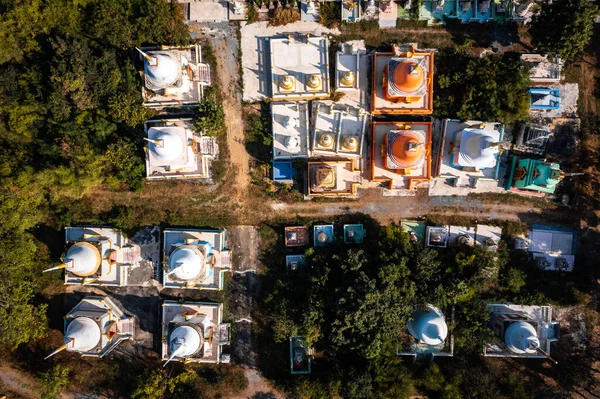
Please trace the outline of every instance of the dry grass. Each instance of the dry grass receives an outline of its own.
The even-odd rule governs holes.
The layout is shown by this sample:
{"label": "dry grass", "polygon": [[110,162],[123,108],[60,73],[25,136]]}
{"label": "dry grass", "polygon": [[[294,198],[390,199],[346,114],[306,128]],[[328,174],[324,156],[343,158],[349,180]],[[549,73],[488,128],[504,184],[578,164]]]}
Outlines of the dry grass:
{"label": "dry grass", "polygon": [[301,16],[297,8],[277,8],[273,13],[270,22],[270,26],[280,26],[300,21]]}

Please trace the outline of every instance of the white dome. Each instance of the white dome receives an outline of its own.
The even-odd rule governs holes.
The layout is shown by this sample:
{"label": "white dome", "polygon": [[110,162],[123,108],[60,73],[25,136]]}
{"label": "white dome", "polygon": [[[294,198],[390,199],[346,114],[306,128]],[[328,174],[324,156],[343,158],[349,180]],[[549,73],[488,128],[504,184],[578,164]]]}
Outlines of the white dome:
{"label": "white dome", "polygon": [[297,147],[299,143],[297,138],[293,137],[286,137],[285,142],[285,147],[288,149],[293,149]]}
{"label": "white dome", "polygon": [[174,353],[177,357],[187,357],[191,356],[197,352],[203,343],[203,337],[199,334],[197,330],[189,326],[177,326],[171,333],[169,339],[169,348],[172,357]]}
{"label": "white dome", "polygon": [[497,161],[497,156],[499,152],[499,147],[491,144],[499,142],[500,134],[497,130],[469,129],[463,129],[460,140],[460,152],[458,162],[458,166],[471,167],[476,167],[480,169],[491,168],[495,166]]}
{"label": "white dome", "polygon": [[172,85],[178,81],[181,69],[181,65],[171,56],[164,54],[150,54],[150,56],[158,61],[156,65],[152,65],[150,61],[145,60],[145,69],[146,73],[153,83],[156,85],[164,88]]}
{"label": "white dome", "polygon": [[66,349],[70,351],[85,352],[90,351],[96,347],[100,341],[101,335],[100,328],[96,322],[87,317],[77,317],[68,324],[64,339],[64,343],[68,345]]}
{"label": "white dome", "polygon": [[94,274],[100,265],[101,261],[101,257],[98,249],[89,243],[85,242],[79,242],[70,247],[64,260],[66,265],[66,270],[80,276],[88,276]]}
{"label": "white dome", "polygon": [[170,130],[160,130],[152,128],[149,130],[159,131],[148,135],[154,140],[159,141],[158,145],[153,142],[149,143],[151,151],[155,154],[156,158],[168,164],[169,163],[181,157],[185,150],[185,146],[181,138],[177,133]]}
{"label": "white dome", "polygon": [[290,116],[287,116],[284,121],[284,127],[287,129],[292,129],[296,127],[297,126],[297,122],[296,119]]}
{"label": "white dome", "polygon": [[530,323],[523,321],[519,321],[511,324],[505,331],[504,338],[505,343],[510,351],[517,354],[534,354],[539,346],[540,345],[536,330]]}
{"label": "white dome", "polygon": [[205,264],[205,259],[203,254],[197,249],[191,246],[184,247],[181,247],[174,250],[169,257],[169,268],[171,273],[172,271],[176,278],[182,280],[193,280],[204,274]]}
{"label": "white dome", "polygon": [[428,310],[424,312],[425,311],[418,310],[413,313],[413,319],[408,322],[408,328],[411,335],[416,339],[429,345],[438,345],[443,344],[447,336],[448,330],[443,313],[438,309],[428,304]]}

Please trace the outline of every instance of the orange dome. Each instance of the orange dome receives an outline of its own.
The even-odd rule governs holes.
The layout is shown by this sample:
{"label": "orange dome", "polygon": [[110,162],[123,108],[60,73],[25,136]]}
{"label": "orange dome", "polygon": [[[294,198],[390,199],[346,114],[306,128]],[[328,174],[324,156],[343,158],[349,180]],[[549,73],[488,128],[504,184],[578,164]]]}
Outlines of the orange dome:
{"label": "orange dome", "polygon": [[424,80],[424,71],[422,67],[417,65],[417,61],[407,60],[395,66],[392,73],[392,82],[397,89],[404,92],[414,92],[421,86]]}
{"label": "orange dome", "polygon": [[419,165],[425,156],[426,148],[421,138],[412,131],[408,131],[389,136],[388,148],[390,161],[394,164],[388,166],[403,169],[413,168]]}

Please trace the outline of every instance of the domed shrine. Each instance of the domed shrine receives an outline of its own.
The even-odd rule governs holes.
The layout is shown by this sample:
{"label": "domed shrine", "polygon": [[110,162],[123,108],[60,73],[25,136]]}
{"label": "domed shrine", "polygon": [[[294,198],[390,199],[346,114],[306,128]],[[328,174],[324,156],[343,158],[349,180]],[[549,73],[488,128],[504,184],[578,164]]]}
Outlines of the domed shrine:
{"label": "domed shrine", "polygon": [[498,341],[488,342],[485,346],[485,356],[500,357],[546,358],[550,358],[551,343],[558,341],[560,334],[560,325],[552,319],[552,308],[548,306],[529,306],[509,304],[493,304],[488,306],[490,313],[489,325]]}
{"label": "domed shrine", "polygon": [[223,305],[219,303],[191,302],[164,301],[162,305],[162,332],[161,345],[162,359],[166,364],[173,361],[208,363],[229,363],[228,355],[222,355],[222,346],[229,344],[230,325],[222,323]]}
{"label": "domed shrine", "polygon": [[452,338],[448,341],[449,330],[444,313],[438,308],[432,305],[428,305],[415,309],[408,323],[408,331],[410,335],[409,339],[401,340],[398,355],[426,356],[430,357],[435,356],[453,356],[453,342]]}
{"label": "domed shrine", "polygon": [[541,196],[554,193],[558,184],[567,174],[561,171],[558,163],[547,162],[543,160],[530,159],[513,156],[511,161],[509,178],[507,182],[507,190],[518,192],[524,190],[532,193],[537,191],[537,195]]}
{"label": "domed shrine", "polygon": [[205,136],[200,132],[196,132],[192,124],[192,118],[181,118],[178,119],[151,120],[145,123],[146,139],[146,164],[147,178],[151,180],[160,179],[211,179],[211,165],[218,155],[218,146],[214,137]]}
{"label": "domed shrine", "polygon": [[394,46],[393,51],[388,53],[376,52],[373,58],[373,80],[371,110],[373,114],[431,114],[433,109],[433,53],[417,50],[413,44],[403,46]]}
{"label": "domed shrine", "polygon": [[166,287],[177,288],[220,290],[224,288],[224,272],[231,270],[231,256],[230,251],[226,249],[226,238],[224,230],[187,230],[169,229],[164,231],[163,285]]}
{"label": "domed shrine", "polygon": [[168,106],[179,106],[199,103],[202,99],[203,86],[211,85],[210,76],[210,65],[202,63],[201,47],[197,45],[185,47],[171,47],[165,46],[137,49],[139,54],[140,72],[144,82],[144,87],[142,91],[145,106],[157,108]]}
{"label": "domed shrine", "polygon": [[412,124],[400,122],[395,123],[389,122],[372,122],[371,171],[373,181],[388,182],[388,190],[412,190],[419,181],[425,184],[429,181],[431,165],[431,122],[419,122]]}
{"label": "domed shrine", "polygon": [[103,357],[112,351],[122,341],[134,339],[135,321],[134,317],[127,317],[110,298],[99,296],[88,296],[81,300],[64,318],[64,344],[47,357],[51,357],[64,350],[77,353],[87,357]]}
{"label": "domed shrine", "polygon": [[504,134],[504,126],[498,123],[474,121],[463,121],[451,119],[445,119],[442,124],[442,141],[436,157],[437,161],[432,168],[433,179],[430,185],[429,195],[467,195],[471,192],[503,192],[504,190],[500,181],[503,177],[506,166],[506,158],[507,152],[504,152],[502,146]]}
{"label": "domed shrine", "polygon": [[137,284],[142,282],[130,281],[131,270],[138,268],[142,262],[139,247],[125,237],[120,231],[108,228],[84,227],[67,227],[65,231],[66,251],[62,257],[63,263],[43,271],[65,270],[65,284],[112,286],[125,286],[131,283]]}

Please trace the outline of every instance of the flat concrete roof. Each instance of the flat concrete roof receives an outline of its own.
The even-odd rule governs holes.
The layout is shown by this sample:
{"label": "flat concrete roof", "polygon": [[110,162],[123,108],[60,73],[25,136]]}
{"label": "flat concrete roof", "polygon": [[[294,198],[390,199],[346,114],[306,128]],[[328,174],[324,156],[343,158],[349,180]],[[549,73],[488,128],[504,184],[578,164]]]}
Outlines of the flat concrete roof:
{"label": "flat concrete roof", "polygon": [[[328,41],[326,37],[321,37],[296,34],[283,37],[270,37],[269,46],[271,66],[270,72],[271,94],[272,98],[278,100],[328,98],[330,90],[329,68]],[[280,82],[286,76],[292,77],[294,83],[292,89],[285,91],[280,87]],[[318,76],[321,80],[321,86],[314,89],[309,87],[307,83],[310,76]]]}
{"label": "flat concrete roof", "polygon": [[[313,102],[313,108],[314,128],[311,135],[311,150],[313,154],[348,157],[351,158],[357,158],[362,156],[368,119],[368,115],[363,110],[348,106],[331,102]],[[323,145],[320,137],[324,134],[331,134],[333,141],[330,146]],[[347,147],[347,140],[354,139],[357,143],[357,147],[353,149]]]}
{"label": "flat concrete roof", "polygon": [[309,153],[308,134],[309,136],[308,105],[304,102],[299,102],[295,103],[271,103],[272,120],[273,142],[273,159],[278,160],[308,157]]}

